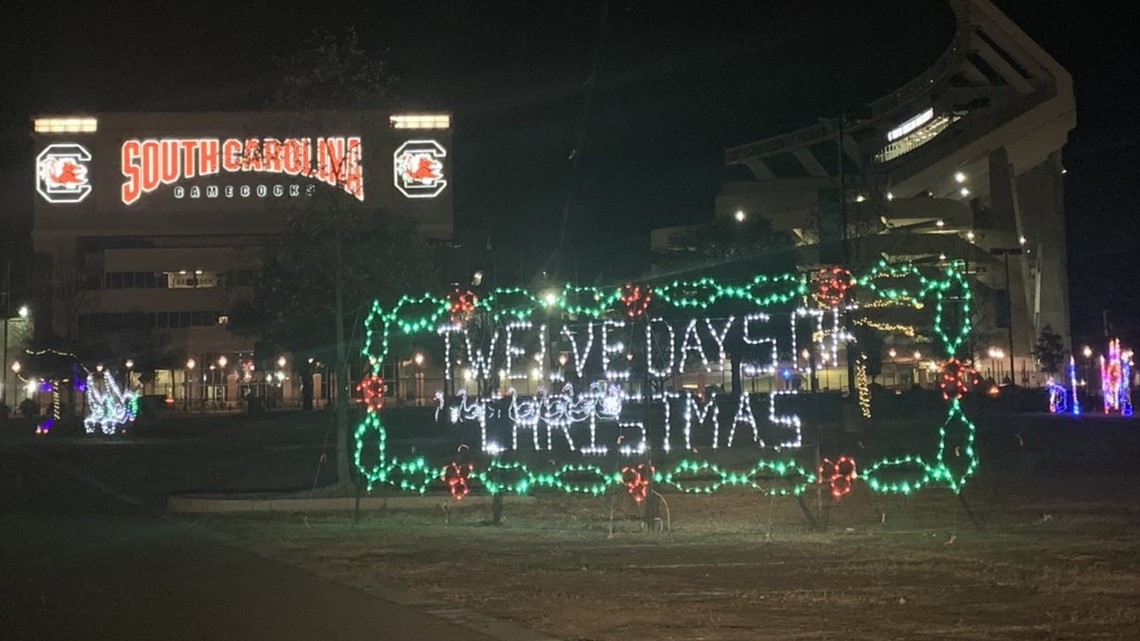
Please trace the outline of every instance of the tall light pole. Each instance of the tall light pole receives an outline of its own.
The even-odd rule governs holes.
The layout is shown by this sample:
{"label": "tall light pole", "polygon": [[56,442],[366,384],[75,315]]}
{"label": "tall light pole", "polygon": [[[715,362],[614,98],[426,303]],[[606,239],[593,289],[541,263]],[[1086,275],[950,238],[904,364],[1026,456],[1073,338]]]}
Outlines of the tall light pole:
{"label": "tall light pole", "polygon": [[1008,317],[1007,321],[1009,357],[1009,376],[1012,385],[1015,376],[1014,363],[1014,336],[1013,325],[1014,321],[1013,302],[1011,287],[1009,255],[1022,255],[1022,250],[1019,246],[1018,248],[996,248],[989,251],[994,254],[1000,254],[1004,256],[1005,272],[1005,286],[1007,302],[1007,309]]}
{"label": "tall light pole", "polygon": [[6,260],[3,284],[3,289],[0,293],[3,297],[2,306],[0,310],[3,314],[3,354],[0,369],[0,404],[7,405],[8,375],[8,354],[9,332],[10,300],[10,284],[11,262]]}

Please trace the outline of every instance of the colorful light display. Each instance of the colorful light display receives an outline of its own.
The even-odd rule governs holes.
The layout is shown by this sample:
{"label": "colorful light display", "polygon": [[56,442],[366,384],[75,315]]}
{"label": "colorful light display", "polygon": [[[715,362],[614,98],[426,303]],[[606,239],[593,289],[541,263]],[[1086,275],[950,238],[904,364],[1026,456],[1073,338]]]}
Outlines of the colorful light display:
{"label": "colorful light display", "polygon": [[467,496],[470,492],[469,480],[474,469],[473,463],[461,464],[457,462],[453,462],[445,467],[441,478],[447,485],[450,493],[454,499],[461,500]]}
{"label": "colorful light display", "polygon": [[853,284],[851,272],[841,267],[834,267],[821,270],[817,273],[817,282],[818,290],[816,296],[819,302],[828,307],[837,307],[843,304],[847,296],[848,290]]}
{"label": "colorful light display", "polygon": [[1133,416],[1130,390],[1132,371],[1131,352],[1126,355],[1121,350],[1119,339],[1114,339],[1108,343],[1107,355],[1101,355],[1101,382],[1105,415],[1116,412],[1124,416]]}
{"label": "colorful light display", "polygon": [[449,312],[453,322],[460,322],[468,319],[475,308],[477,300],[477,296],[471,291],[463,291],[456,289],[449,295],[448,299],[450,303]]}
{"label": "colorful light display", "polygon": [[952,399],[961,400],[975,383],[977,375],[970,363],[964,363],[956,358],[950,358],[942,364],[942,373],[939,385],[944,400],[948,401]]}
{"label": "colorful light display", "polygon": [[1055,414],[1064,413],[1070,413],[1076,416],[1081,415],[1081,408],[1078,397],[1078,388],[1076,372],[1075,358],[1070,356],[1070,362],[1067,368],[1068,388],[1056,382],[1054,378],[1050,377],[1045,385],[1048,392],[1049,408],[1050,412]]}
{"label": "colorful light display", "polygon": [[643,317],[645,314],[649,304],[652,300],[652,292],[647,286],[631,284],[623,287],[622,290],[621,302],[626,306],[626,314],[628,318],[633,319]]}
{"label": "colorful light display", "polygon": [[835,500],[839,500],[850,492],[854,481],[858,477],[855,459],[848,456],[842,456],[833,462],[827,458],[823,459],[818,470],[818,482],[829,486],[830,493]]}
{"label": "colorful light display", "polygon": [[621,475],[622,481],[631,495],[637,503],[641,503],[647,498],[649,490],[650,480],[653,474],[654,468],[644,463],[641,463],[635,466],[628,466],[622,469]]}
{"label": "colorful light display", "polygon": [[86,389],[86,415],[84,422],[87,434],[95,433],[97,429],[106,435],[113,435],[121,427],[133,421],[137,417],[138,397],[133,391],[123,392],[109,371],[102,371],[98,377],[94,373],[88,374]]}
{"label": "colorful light display", "polygon": [[51,415],[38,424],[36,430],[36,435],[45,435],[50,433],[53,428],[59,421],[61,417],[60,402],[59,385],[58,381],[53,380],[48,383],[52,396]]}
{"label": "colorful light display", "polygon": [[[557,377],[540,370],[528,378],[542,384],[528,396],[512,388],[474,397],[459,389],[453,397],[437,394],[437,416],[454,424],[473,423],[479,427],[482,462],[467,477],[490,493],[525,493],[541,488],[598,495],[621,485],[632,493],[646,479],[683,491],[705,493],[732,486],[749,487],[775,494],[801,494],[821,480],[797,461],[801,419],[778,408],[779,400],[796,392],[793,388],[731,395],[668,390],[645,396],[640,390],[640,375],[655,380],[680,375],[692,364],[707,372],[725,364],[734,345],[771,347],[771,361],[740,363],[742,374],[773,376],[779,368],[777,338],[768,326],[769,314],[782,306],[792,319],[792,355],[797,354],[797,318],[814,326],[808,341],[822,361],[837,366],[839,344],[854,339],[843,329],[838,303],[825,310],[795,306],[813,299],[812,274],[760,275],[738,286],[708,279],[616,288],[564,287],[561,293],[535,293],[517,288],[498,288],[473,303],[494,324],[478,334],[461,322],[446,322],[454,301],[432,295],[404,296],[388,309],[375,302],[366,320],[364,352],[375,370],[387,359],[393,337],[435,333],[443,340],[446,376],[454,381],[461,361],[465,382],[527,379],[526,371],[514,372],[515,363],[547,361],[548,333],[560,337],[569,348]],[[829,269],[825,301],[848,304],[851,287],[859,286],[862,296],[920,309],[933,301],[934,333],[947,359],[954,360],[969,333],[971,294],[966,280],[954,264],[936,271],[882,262],[860,277]],[[935,451],[871,462],[860,476],[873,491],[907,493],[932,485],[959,491],[977,469],[973,425],[963,413],[957,392],[947,396],[949,407]],[[386,432],[378,411],[370,410],[357,429],[356,463],[371,487],[381,482],[417,492],[442,479],[450,487],[460,470],[430,467],[422,457],[403,460],[387,452]],[[681,448],[690,453],[739,446],[759,448],[755,463],[738,470],[697,458],[661,462],[649,473],[636,462],[557,463],[558,451],[577,457],[609,455],[625,459]],[[826,479],[834,495],[842,496],[855,478],[854,461],[845,456],[832,465]],[[650,431],[643,422],[628,420],[622,412],[644,413],[648,404],[664,414],[664,430]],[[518,452],[540,452],[556,469],[540,472],[541,463],[504,459]],[[712,316],[712,307],[749,310],[742,316]],[[623,443],[616,449],[602,435],[602,426]],[[558,379],[565,384],[550,392],[543,385]],[[952,315],[943,312],[949,300],[960,307]],[[678,312],[710,315],[677,320]],[[661,316],[649,318],[650,301]],[[644,344],[644,350],[631,351],[633,342]],[[558,320],[573,315],[575,325]]]}
{"label": "colorful light display", "polygon": [[1069,390],[1064,386],[1059,384],[1050,376],[1046,384],[1046,388],[1048,393],[1049,411],[1054,414],[1067,413],[1069,405]]}
{"label": "colorful light display", "polygon": [[383,408],[384,400],[384,396],[387,386],[382,377],[373,374],[372,373],[359,382],[356,389],[362,393],[362,399],[366,406],[371,411],[378,411]]}
{"label": "colorful light display", "polygon": [[1078,397],[1077,374],[1077,370],[1075,362],[1075,357],[1070,356],[1070,363],[1067,370],[1072,397],[1071,412],[1078,417],[1081,413],[1081,407]]}

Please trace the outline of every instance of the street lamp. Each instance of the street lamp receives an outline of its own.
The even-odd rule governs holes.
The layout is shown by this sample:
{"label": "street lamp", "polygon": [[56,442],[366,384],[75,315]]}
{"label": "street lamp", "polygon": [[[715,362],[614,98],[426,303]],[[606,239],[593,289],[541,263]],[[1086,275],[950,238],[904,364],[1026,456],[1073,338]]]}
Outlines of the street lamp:
{"label": "street lamp", "polygon": [[416,352],[413,357],[413,361],[416,367],[415,375],[415,401],[417,406],[421,405],[423,397],[424,379],[424,373],[422,367],[425,358],[422,352]]}
{"label": "street lamp", "polygon": [[734,218],[736,222],[741,223],[745,221],[746,217],[745,212],[741,209],[737,209],[734,214]]}
{"label": "street lamp", "polygon": [[[0,292],[0,298],[3,302],[0,312],[3,318],[2,355],[0,355],[0,363],[6,365],[8,361],[9,329],[10,319],[11,310],[10,305],[11,298],[10,293],[10,273],[6,273],[2,283],[4,290]],[[8,380],[7,370],[0,368],[0,403],[7,403]],[[26,321],[30,315],[30,308],[26,305],[21,305],[17,313],[20,320]]]}
{"label": "street lamp", "polygon": [[196,362],[194,358],[189,358],[186,362],[185,366],[187,371],[184,376],[184,386],[185,408],[189,411],[190,403],[190,392],[191,388],[190,383],[190,372],[193,371],[196,366]]}

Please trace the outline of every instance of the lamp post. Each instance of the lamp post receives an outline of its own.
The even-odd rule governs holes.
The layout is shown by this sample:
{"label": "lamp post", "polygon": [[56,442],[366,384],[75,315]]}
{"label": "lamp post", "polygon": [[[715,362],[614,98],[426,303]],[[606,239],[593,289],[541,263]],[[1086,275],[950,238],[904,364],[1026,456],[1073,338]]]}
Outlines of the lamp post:
{"label": "lamp post", "polygon": [[424,361],[424,355],[418,351],[414,356],[413,360],[416,366],[415,377],[415,402],[416,406],[421,406],[423,397],[424,375],[422,368]]}
{"label": "lamp post", "polygon": [[1084,382],[1086,390],[1086,395],[1088,392],[1088,385],[1091,378],[1092,369],[1091,368],[1093,351],[1090,346],[1086,345],[1083,347],[1082,354],[1084,357],[1084,367],[1086,374],[1084,378]]}
{"label": "lamp post", "polygon": [[190,377],[196,365],[195,359],[189,358],[186,362],[184,376],[184,391],[185,401],[184,406],[188,412],[189,411],[190,405],[190,392],[191,388],[190,383]]}

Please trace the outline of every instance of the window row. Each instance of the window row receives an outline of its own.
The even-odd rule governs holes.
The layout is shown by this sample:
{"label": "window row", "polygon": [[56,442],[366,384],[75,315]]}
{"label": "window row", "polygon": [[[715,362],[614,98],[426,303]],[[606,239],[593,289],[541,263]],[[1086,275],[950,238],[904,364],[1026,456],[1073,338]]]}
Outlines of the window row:
{"label": "window row", "polygon": [[217,311],[176,311],[172,312],[141,312],[81,314],[78,318],[79,332],[92,332],[122,330],[140,330],[210,326],[225,323],[229,318]]}
{"label": "window row", "polygon": [[256,273],[252,270],[241,270],[220,272],[184,271],[177,272],[109,272],[104,274],[101,285],[103,289],[131,289],[178,288],[235,287],[252,286]]}

